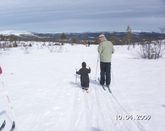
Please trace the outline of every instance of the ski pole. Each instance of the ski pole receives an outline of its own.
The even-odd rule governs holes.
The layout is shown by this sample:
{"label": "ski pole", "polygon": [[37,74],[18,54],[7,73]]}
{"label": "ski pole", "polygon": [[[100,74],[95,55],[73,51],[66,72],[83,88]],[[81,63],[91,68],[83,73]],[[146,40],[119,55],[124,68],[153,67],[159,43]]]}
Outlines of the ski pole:
{"label": "ski pole", "polygon": [[[75,82],[77,85],[77,73],[75,75]],[[75,68],[76,72],[77,72],[77,68]]]}
{"label": "ski pole", "polygon": [[97,74],[98,68],[99,59],[99,55],[98,54],[97,60],[96,67],[95,80],[96,82],[97,78]]}

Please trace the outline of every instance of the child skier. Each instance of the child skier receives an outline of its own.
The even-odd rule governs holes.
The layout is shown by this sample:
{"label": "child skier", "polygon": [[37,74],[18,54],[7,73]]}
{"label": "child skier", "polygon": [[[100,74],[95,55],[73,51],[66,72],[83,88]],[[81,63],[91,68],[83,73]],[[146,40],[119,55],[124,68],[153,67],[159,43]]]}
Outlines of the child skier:
{"label": "child skier", "polygon": [[86,68],[86,63],[84,62],[82,62],[82,68],[78,71],[75,73],[80,75],[81,87],[83,88],[81,89],[88,90],[89,86],[89,78],[88,73],[92,72],[91,71],[90,66],[88,70],[88,68]]}

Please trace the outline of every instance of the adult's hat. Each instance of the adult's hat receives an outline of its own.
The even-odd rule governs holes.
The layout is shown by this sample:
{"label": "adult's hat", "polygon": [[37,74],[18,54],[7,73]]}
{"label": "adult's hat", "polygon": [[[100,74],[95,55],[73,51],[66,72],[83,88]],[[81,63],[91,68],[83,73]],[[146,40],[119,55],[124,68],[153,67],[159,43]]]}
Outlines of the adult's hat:
{"label": "adult's hat", "polygon": [[104,34],[100,34],[99,37],[99,38],[104,37],[106,36]]}
{"label": "adult's hat", "polygon": [[107,40],[104,34],[100,34],[99,36],[99,40],[102,42]]}

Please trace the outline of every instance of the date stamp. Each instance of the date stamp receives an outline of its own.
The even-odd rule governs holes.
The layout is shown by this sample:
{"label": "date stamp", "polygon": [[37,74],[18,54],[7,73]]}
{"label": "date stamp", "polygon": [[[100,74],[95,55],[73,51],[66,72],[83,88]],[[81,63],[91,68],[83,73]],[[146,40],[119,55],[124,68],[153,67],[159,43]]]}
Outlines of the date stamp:
{"label": "date stamp", "polygon": [[151,115],[116,115],[116,118],[114,119],[119,120],[128,120],[126,121],[131,120],[140,120],[147,121],[151,120]]}

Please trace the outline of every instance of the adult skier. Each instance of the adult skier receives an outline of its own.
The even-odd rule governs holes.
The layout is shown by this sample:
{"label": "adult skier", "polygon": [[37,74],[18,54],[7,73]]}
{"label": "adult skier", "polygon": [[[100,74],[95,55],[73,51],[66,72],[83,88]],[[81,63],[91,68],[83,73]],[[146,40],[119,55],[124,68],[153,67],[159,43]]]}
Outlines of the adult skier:
{"label": "adult skier", "polygon": [[98,51],[100,59],[100,83],[103,87],[104,89],[104,84],[106,84],[106,85],[108,88],[108,90],[111,82],[111,63],[112,53],[114,53],[114,50],[112,42],[107,40],[104,34],[100,34],[102,35],[99,35],[99,40],[100,42],[98,47]]}

